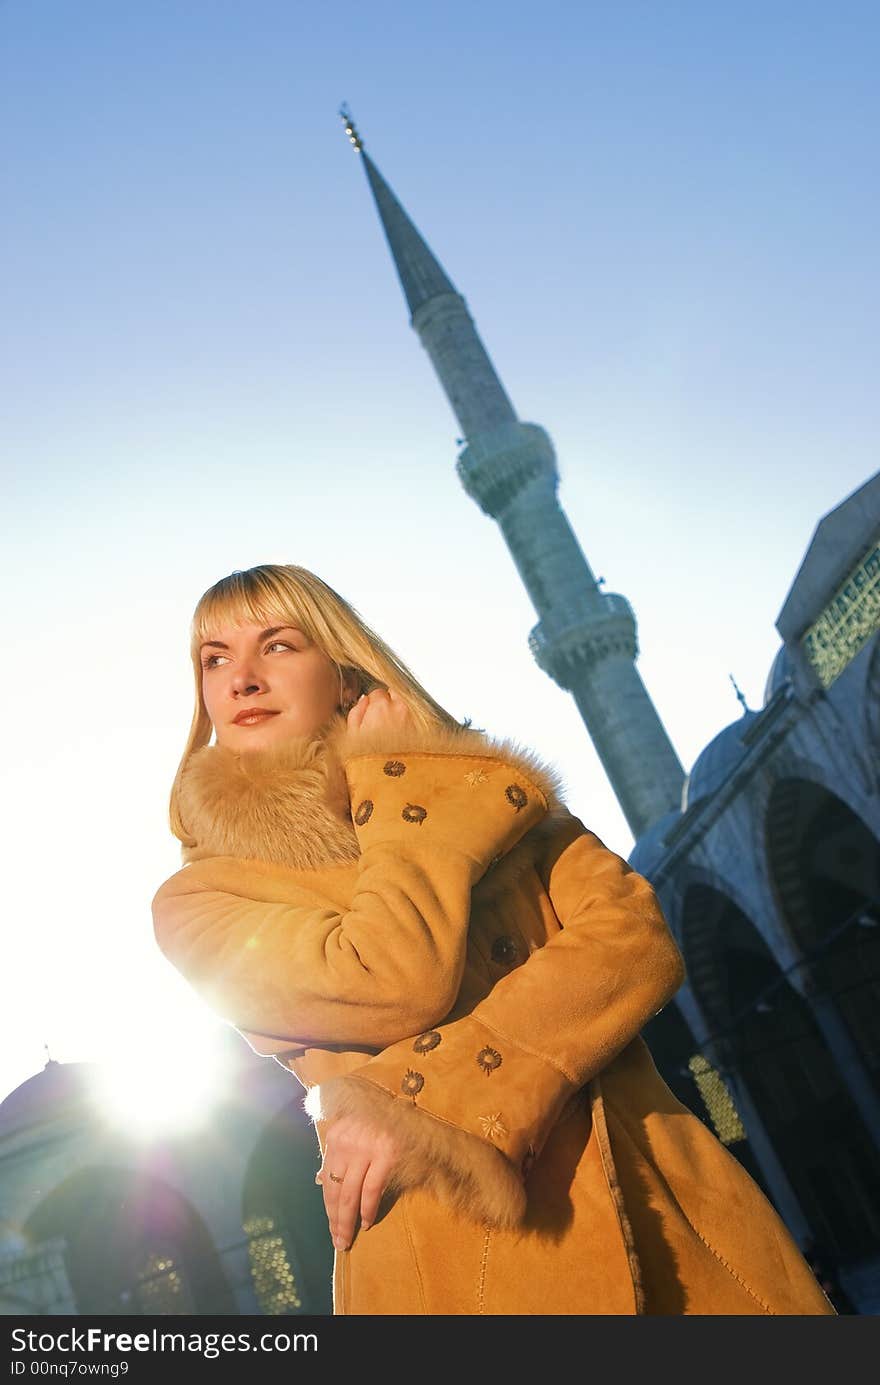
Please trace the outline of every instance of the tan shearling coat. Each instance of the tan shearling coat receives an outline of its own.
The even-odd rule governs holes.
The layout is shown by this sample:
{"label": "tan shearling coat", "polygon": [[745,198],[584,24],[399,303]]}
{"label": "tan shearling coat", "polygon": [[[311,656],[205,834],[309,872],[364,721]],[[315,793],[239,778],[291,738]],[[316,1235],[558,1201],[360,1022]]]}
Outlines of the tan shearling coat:
{"label": "tan shearling coat", "polygon": [[565,807],[559,773],[522,745],[469,729],[353,732],[338,713],[318,735],[243,754],[210,745],[192,754],[182,781],[181,812],[197,846],[183,849],[184,866],[153,897],[154,933],[163,952],[211,1006],[261,1053],[276,1057],[299,1078],[323,1150],[328,1121],[349,1110],[398,1133],[404,1151],[374,1224],[334,1261],[334,1314],[607,1314],[718,1315],[835,1314],[782,1220],[740,1164],[662,1081],[639,1031],[674,995],[686,973],[652,887]]}

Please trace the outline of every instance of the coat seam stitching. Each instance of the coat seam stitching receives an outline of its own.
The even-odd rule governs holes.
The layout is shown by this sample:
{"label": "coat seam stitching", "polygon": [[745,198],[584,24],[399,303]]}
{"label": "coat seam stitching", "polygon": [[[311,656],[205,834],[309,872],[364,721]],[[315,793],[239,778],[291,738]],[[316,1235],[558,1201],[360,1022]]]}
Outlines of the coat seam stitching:
{"label": "coat seam stitching", "polygon": [[774,1311],[749,1285],[733,1268],[702,1234],[692,1221],[685,1210],[681,1208],[686,1220],[696,1235],[728,1272],[765,1311],[769,1315],[777,1315]]}
{"label": "coat seam stitching", "polygon": [[478,1315],[485,1315],[485,1286],[488,1255],[492,1228],[486,1227],[481,1258],[480,1272],[478,1288]]}
{"label": "coat seam stitching", "polygon": [[401,1200],[401,1206],[402,1218],[413,1263],[415,1276],[423,1315],[428,1315],[428,1311],[421,1272],[407,1212],[405,1195]]}

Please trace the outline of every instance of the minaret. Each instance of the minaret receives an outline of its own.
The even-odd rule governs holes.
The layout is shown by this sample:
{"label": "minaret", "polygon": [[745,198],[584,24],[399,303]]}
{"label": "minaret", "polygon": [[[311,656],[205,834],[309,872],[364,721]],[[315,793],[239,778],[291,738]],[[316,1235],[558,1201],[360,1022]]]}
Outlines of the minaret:
{"label": "minaret", "polygon": [[464,489],[499,526],[539,618],[528,639],[536,663],[562,688],[571,692],[634,837],[638,837],[664,813],[680,807],[684,770],[634,665],[638,652],[635,617],[628,601],[621,595],[602,592],[556,497],[559,479],[553,445],[543,427],[519,421],[479,336],[466,304],[367,154],[345,106],[340,112],[352,144],[361,157],[411,315],[411,323],[428,354],[459,423],[465,445],[458,455],[457,470]]}

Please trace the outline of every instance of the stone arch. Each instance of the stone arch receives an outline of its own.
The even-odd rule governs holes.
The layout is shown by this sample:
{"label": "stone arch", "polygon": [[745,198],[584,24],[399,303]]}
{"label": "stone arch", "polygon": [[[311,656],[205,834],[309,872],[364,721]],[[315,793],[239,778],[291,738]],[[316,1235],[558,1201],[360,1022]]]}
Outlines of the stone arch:
{"label": "stone arch", "polygon": [[688,982],[711,1033],[718,1029],[717,1016],[724,1011],[723,977],[717,966],[718,939],[723,936],[722,915],[728,909],[749,920],[755,915],[755,905],[737,883],[704,866],[690,864],[679,880],[677,915],[682,952],[686,963]]}
{"label": "stone arch", "polygon": [[769,868],[768,855],[768,826],[779,785],[789,780],[802,782],[823,790],[832,796],[841,799],[854,815],[863,819],[868,810],[863,794],[855,789],[852,783],[844,781],[842,777],[835,779],[825,763],[811,760],[787,745],[776,751],[770,772],[755,781],[751,797],[752,819],[754,824],[756,856]]}
{"label": "stone arch", "polygon": [[814,1234],[844,1259],[869,1253],[876,1244],[877,1229],[866,1214],[872,1196],[862,1181],[837,1183],[842,1161],[859,1156],[862,1125],[810,1008],[788,979],[752,919],[732,899],[704,881],[693,880],[685,893],[682,908],[682,947],[692,989],[711,1029],[707,1039],[734,1087],[742,1081]]}
{"label": "stone arch", "polygon": [[769,875],[779,911],[807,964],[808,986],[828,996],[837,1007],[876,1089],[880,1092],[880,842],[847,800],[814,778],[788,777],[776,780],[766,808],[766,849]]}
{"label": "stone arch", "polygon": [[210,1234],[200,1215],[180,1192],[145,1172],[93,1164],[69,1176],[35,1207],[23,1229],[33,1241],[43,1242],[60,1236],[66,1244],[67,1271],[80,1315],[234,1314],[238,1312]]}
{"label": "stone arch", "polygon": [[264,1130],[249,1161],[243,1185],[242,1222],[247,1238],[254,1290],[263,1314],[332,1314],[333,1250],[321,1191],[314,1181],[321,1155],[311,1125],[304,1123],[299,1104],[291,1103],[282,1108]]}

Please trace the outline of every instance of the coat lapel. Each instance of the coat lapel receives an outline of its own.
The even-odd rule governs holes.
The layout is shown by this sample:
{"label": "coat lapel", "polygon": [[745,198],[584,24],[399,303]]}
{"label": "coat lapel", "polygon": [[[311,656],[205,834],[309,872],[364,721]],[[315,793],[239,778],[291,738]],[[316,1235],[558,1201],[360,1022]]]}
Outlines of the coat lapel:
{"label": "coat lapel", "polygon": [[350,815],[344,769],[326,736],[294,737],[268,748],[238,753],[220,745],[210,745],[193,752],[180,778],[180,814],[195,844],[181,848],[185,864],[206,857],[227,856],[260,860],[296,869],[313,869],[357,860],[359,849]]}

